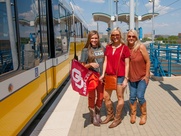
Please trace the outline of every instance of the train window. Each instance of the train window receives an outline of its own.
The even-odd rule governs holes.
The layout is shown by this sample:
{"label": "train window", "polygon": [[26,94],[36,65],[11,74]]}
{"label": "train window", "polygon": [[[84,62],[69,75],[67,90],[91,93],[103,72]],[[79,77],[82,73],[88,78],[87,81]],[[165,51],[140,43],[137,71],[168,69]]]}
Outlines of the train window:
{"label": "train window", "polygon": [[80,29],[81,31],[80,26],[80,22],[76,23],[77,28],[76,26],[76,35],[79,39],[80,37]]}
{"label": "train window", "polygon": [[1,0],[0,3],[0,75],[17,69],[18,67],[18,60],[16,44],[15,37],[15,33],[14,35],[15,30],[14,23],[13,24],[14,12],[14,7],[12,2],[11,1],[7,1]]}
{"label": "train window", "polygon": [[[42,54],[44,58],[44,59],[49,58],[50,58],[50,54],[49,51],[50,53],[49,48],[51,47],[48,47],[48,43],[47,38],[48,40],[47,35],[47,24],[46,19],[47,21],[46,6],[46,0],[40,0],[40,22],[41,26],[39,32],[42,32],[38,34],[40,34],[40,39],[41,37],[40,41],[41,41],[40,49],[41,53],[39,54]],[[41,58],[43,57],[41,56],[40,56]]]}
{"label": "train window", "polygon": [[[20,40],[20,51],[21,57],[20,57],[22,69],[29,69],[37,65],[43,56],[43,55],[47,55],[47,53],[42,51],[43,50],[41,44],[42,46],[42,39],[44,39],[43,44],[44,42],[46,46],[46,37],[44,38],[40,37],[46,32],[46,24],[43,26],[43,25],[40,27],[41,20],[43,20],[43,15],[40,15],[40,11],[44,12],[43,8],[46,5],[43,6],[41,2],[42,9],[41,10],[40,10],[38,1],[29,1],[19,0],[17,1],[18,9],[19,28]],[[42,27],[45,27],[44,29],[40,28]],[[44,32],[41,31],[44,30]]]}
{"label": "train window", "polygon": [[62,5],[62,3],[56,3],[58,2],[57,0],[53,0],[52,10],[53,9],[54,32],[55,39],[54,40],[56,52],[56,56],[59,56],[64,54],[68,52],[69,42],[69,38],[71,30],[71,18],[70,14],[67,9],[65,9]]}

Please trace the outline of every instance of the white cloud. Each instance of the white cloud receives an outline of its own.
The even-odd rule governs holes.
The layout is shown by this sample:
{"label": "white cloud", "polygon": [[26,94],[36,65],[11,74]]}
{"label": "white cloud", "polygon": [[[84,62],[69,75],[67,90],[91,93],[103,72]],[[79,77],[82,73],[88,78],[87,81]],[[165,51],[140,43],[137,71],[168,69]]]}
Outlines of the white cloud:
{"label": "white cloud", "polygon": [[[154,5],[154,11],[155,13],[159,13],[159,15],[162,15],[168,13],[168,11],[172,8],[169,7],[160,5],[160,0],[155,0]],[[152,2],[148,2],[145,6],[150,10],[147,12],[152,13],[153,11],[153,3]]]}
{"label": "white cloud", "polygon": [[90,23],[88,23],[89,28],[90,27],[97,27],[97,22],[95,22],[92,18]]}
{"label": "white cloud", "polygon": [[76,5],[74,5],[74,7],[75,11],[79,11],[77,12],[83,13],[84,9],[83,9]]}
{"label": "white cloud", "polygon": [[34,14],[32,10],[29,10],[31,11],[21,13],[18,15],[23,17],[23,19],[30,21],[34,20],[34,17],[31,17],[35,15]]}
{"label": "white cloud", "polygon": [[31,21],[35,19],[35,17],[37,17],[39,13],[38,12],[38,1],[36,0],[34,4],[33,2],[30,6],[31,8],[29,11],[21,13],[20,16],[21,16],[26,20]]}
{"label": "white cloud", "polygon": [[164,27],[168,27],[170,25],[166,23],[156,23],[155,26],[157,28]]}
{"label": "white cloud", "polygon": [[80,14],[78,13],[83,14],[84,9],[76,5],[73,5],[73,6],[75,13]]}
{"label": "white cloud", "polygon": [[83,0],[81,1],[86,1],[96,3],[104,3],[106,1],[104,0]]}

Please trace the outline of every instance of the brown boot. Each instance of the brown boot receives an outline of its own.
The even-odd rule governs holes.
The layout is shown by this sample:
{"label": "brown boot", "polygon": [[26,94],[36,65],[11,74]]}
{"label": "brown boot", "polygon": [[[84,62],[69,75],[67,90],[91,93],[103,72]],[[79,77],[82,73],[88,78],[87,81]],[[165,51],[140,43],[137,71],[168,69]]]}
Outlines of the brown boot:
{"label": "brown boot", "polygon": [[100,114],[100,108],[96,106],[95,108],[96,118],[99,123],[101,123],[102,122]]}
{"label": "brown boot", "polygon": [[108,122],[113,120],[114,119],[114,115],[112,101],[111,104],[107,104],[106,107],[107,111],[107,115],[105,120],[100,123],[102,124],[107,124]]}
{"label": "brown boot", "polygon": [[131,116],[130,123],[133,124],[136,122],[136,113],[137,105],[137,101],[135,101],[132,105],[130,102],[131,115],[130,113]]}
{"label": "brown boot", "polygon": [[122,121],[121,116],[123,105],[117,105],[116,112],[114,120],[110,126],[109,127],[109,128],[113,128],[119,125],[121,122]]}
{"label": "brown boot", "polygon": [[139,125],[144,125],[146,123],[147,117],[146,103],[147,102],[143,103],[140,107],[141,113],[140,121]]}
{"label": "brown boot", "polygon": [[100,126],[100,124],[96,117],[95,110],[91,108],[89,108],[91,120],[91,124],[92,122],[94,126]]}

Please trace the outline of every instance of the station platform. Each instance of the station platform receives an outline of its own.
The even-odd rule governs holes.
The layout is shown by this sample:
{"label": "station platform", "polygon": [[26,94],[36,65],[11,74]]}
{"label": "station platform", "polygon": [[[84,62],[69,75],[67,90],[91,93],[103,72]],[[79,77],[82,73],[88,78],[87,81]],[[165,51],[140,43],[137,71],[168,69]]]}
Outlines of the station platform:
{"label": "station platform", "polygon": [[[72,90],[72,88],[69,82],[62,92],[62,93],[56,100],[51,108],[46,114],[31,134],[31,136],[180,136],[181,134],[181,76],[175,77],[162,78],[158,81],[152,79],[151,78],[146,92],[147,108],[147,123],[144,125],[139,125],[139,120],[140,112],[141,111],[137,110],[137,116],[135,125],[130,123],[129,108],[129,91],[128,86],[125,92],[125,103],[122,114],[122,123],[116,127],[111,129],[107,127],[112,123],[110,123],[101,125],[99,128],[90,123],[89,112],[87,102],[87,97],[81,96],[76,92]],[[102,119],[104,119],[106,114],[105,104],[103,103],[101,111]],[[114,107],[116,107],[117,100],[115,90],[112,95],[112,100],[114,104]]]}

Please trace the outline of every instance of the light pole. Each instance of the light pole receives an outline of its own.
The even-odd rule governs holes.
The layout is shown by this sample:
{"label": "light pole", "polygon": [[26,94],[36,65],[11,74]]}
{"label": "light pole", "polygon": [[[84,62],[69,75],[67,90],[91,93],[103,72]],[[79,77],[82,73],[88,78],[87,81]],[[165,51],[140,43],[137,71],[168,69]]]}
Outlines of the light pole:
{"label": "light pole", "polygon": [[154,10],[155,4],[155,0],[150,0],[148,1],[153,3],[152,12],[152,44],[154,44],[154,38],[155,34],[154,25]]}
{"label": "light pole", "polygon": [[134,23],[135,25],[134,18],[134,0],[130,0],[130,16],[129,25],[129,29],[134,29]]}
{"label": "light pole", "polygon": [[116,25],[118,28],[118,3],[119,1],[118,0],[114,0],[114,1],[116,4]]}
{"label": "light pole", "polygon": [[72,13],[73,25],[73,29],[74,43],[74,59],[78,60],[78,56],[76,54],[76,36],[75,25],[75,21],[74,8],[72,3],[70,2],[71,7],[72,9]]}

